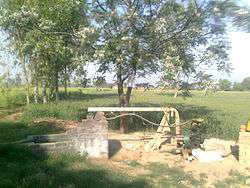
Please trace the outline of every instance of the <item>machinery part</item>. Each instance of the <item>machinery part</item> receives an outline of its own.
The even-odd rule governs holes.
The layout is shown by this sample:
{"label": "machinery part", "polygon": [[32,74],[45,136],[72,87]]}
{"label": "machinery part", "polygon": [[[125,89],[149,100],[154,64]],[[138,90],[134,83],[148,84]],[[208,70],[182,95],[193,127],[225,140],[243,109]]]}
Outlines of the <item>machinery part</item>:
{"label": "machinery part", "polygon": [[181,132],[180,127],[180,119],[179,114],[177,110],[173,108],[168,108],[164,111],[164,115],[159,126],[155,135],[152,141],[150,141],[147,145],[146,143],[145,150],[147,151],[151,151],[158,150],[163,142],[167,140],[163,138],[162,138],[164,134],[171,134],[170,123],[170,118],[174,118],[175,120],[175,124],[174,122],[175,128],[175,135],[174,134],[172,138],[171,136],[171,143],[176,145],[177,147],[177,141],[174,137],[176,135],[180,135]]}

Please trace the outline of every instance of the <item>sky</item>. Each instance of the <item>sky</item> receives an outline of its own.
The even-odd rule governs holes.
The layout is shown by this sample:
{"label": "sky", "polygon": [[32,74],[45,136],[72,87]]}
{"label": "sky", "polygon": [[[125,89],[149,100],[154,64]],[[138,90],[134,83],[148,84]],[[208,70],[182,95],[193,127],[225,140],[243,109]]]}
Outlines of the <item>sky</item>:
{"label": "sky", "polygon": [[[250,33],[240,32],[229,32],[228,36],[231,47],[229,51],[228,50],[229,56],[229,62],[227,63],[231,63],[232,71],[229,76],[227,73],[223,73],[212,70],[207,72],[213,75],[213,79],[224,79],[224,78],[228,79],[233,82],[240,82],[246,77],[250,76]],[[146,78],[141,78],[136,80],[137,83],[145,82],[149,82],[153,84],[154,84],[159,80],[159,76],[155,75],[151,75]],[[88,77],[92,78],[96,76],[96,72],[97,68],[92,64],[91,64],[87,67],[88,73]],[[113,82],[114,76],[115,75],[110,74],[106,74],[106,78],[107,82]]]}
{"label": "sky", "polygon": [[[230,75],[212,70],[207,73],[209,73],[213,74],[213,78],[216,79],[221,79],[226,78],[233,82],[238,81],[236,82],[241,82],[244,78],[250,76],[250,33],[239,32],[233,31],[235,32],[230,32],[228,33],[229,41],[231,44],[231,49],[228,51],[229,55],[229,62],[233,68],[231,73]],[[143,82],[149,82],[153,84],[154,84],[159,80],[159,76],[155,75],[151,75],[146,78],[141,78],[135,81],[138,83]],[[94,63],[91,63],[87,68],[88,76],[89,78],[93,78],[97,75],[96,74],[97,67],[92,64]],[[3,54],[5,53],[0,49],[0,60],[3,61],[11,61],[12,58],[7,54]],[[106,74],[106,80],[109,82],[113,82],[114,78],[114,75],[110,74]],[[241,0],[242,5],[250,7],[250,0]],[[0,41],[2,45],[3,43],[3,36],[0,32]],[[17,73],[16,72],[16,69],[12,67],[11,68],[13,74]],[[0,74],[4,71],[0,69]]]}
{"label": "sky", "polygon": [[242,81],[245,77],[250,76],[250,33],[236,32],[233,32],[229,33],[229,39],[231,43],[231,48],[229,51],[229,61],[231,64],[233,69],[232,73],[228,76],[229,75],[222,74],[222,75],[217,73],[215,76],[216,78],[220,78],[224,77],[227,78],[232,81]]}
{"label": "sky", "polygon": [[[221,79],[225,78],[231,80],[229,81],[236,82],[234,81],[240,82],[246,77],[250,76],[250,33],[238,32],[230,32],[229,35],[229,41],[231,44],[231,49],[228,51],[229,55],[229,62],[231,65],[233,69],[230,75],[229,75],[225,73],[218,72],[213,70],[208,72],[214,75],[213,78],[216,79]],[[136,80],[137,83],[145,82],[149,82],[153,84],[154,84],[159,80],[159,76],[155,75],[152,75],[146,78],[141,78]],[[94,63],[92,63],[87,67],[88,77],[93,79],[96,75],[97,67],[92,64]],[[12,58],[8,55],[4,54],[0,52],[0,58],[4,61],[11,61]],[[106,79],[108,83],[114,82],[114,75],[110,74],[106,74]],[[11,66],[11,70],[15,73],[16,73],[16,69],[13,69]],[[2,72],[0,69],[0,73]]]}

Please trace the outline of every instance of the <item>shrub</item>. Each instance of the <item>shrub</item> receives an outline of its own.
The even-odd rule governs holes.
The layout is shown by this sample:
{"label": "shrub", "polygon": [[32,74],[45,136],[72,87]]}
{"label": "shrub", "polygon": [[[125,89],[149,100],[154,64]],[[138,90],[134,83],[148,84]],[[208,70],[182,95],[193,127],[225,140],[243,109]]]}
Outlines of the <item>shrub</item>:
{"label": "shrub", "polygon": [[19,88],[11,88],[7,90],[1,90],[0,101],[0,108],[6,109],[13,108],[17,107],[22,106],[24,105],[26,101],[25,100],[25,93]]}

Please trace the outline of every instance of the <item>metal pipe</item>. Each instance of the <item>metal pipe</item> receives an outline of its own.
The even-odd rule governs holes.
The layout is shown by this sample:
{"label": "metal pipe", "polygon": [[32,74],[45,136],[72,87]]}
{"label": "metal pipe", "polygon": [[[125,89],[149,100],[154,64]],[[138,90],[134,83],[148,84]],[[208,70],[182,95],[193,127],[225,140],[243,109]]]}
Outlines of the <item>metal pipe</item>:
{"label": "metal pipe", "polygon": [[99,111],[104,112],[148,112],[146,111],[155,112],[161,112],[166,110],[170,108],[156,107],[89,107],[88,110],[88,112],[101,112]]}

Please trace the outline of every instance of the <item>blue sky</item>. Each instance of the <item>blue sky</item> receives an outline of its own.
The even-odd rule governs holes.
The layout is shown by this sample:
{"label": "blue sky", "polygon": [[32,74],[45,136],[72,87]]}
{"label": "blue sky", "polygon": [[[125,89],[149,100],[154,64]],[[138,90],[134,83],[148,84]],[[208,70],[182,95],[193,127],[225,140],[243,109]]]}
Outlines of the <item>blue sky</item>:
{"label": "blue sky", "polygon": [[[234,81],[240,82],[246,77],[250,76],[250,33],[240,32],[229,32],[228,37],[229,37],[229,41],[231,44],[231,49],[228,51],[229,55],[229,62],[231,65],[233,69],[230,75],[212,70],[207,72],[211,74],[212,74],[214,79],[221,79],[225,78],[231,80],[229,81],[236,82]],[[141,78],[136,82],[150,82],[155,84],[158,80],[160,76],[154,75],[153,75],[146,78]],[[89,65],[87,69],[89,73],[88,74],[89,77],[92,78],[96,76],[96,72],[97,68],[93,65]],[[111,74],[106,74],[107,81],[109,82],[113,82],[113,75]]]}
{"label": "blue sky", "polygon": [[[235,32],[230,32],[228,33],[229,39],[230,44],[231,42],[231,48],[228,53],[229,53],[229,63],[231,63],[233,69],[230,75],[224,74],[213,70],[208,72],[214,75],[213,78],[215,79],[226,78],[234,82],[235,81],[239,82],[243,80],[245,77],[250,76],[250,33],[239,32],[233,31]],[[147,82],[156,83],[159,78],[159,76],[153,75],[146,78],[142,78],[136,81],[139,82]],[[87,67],[88,73],[88,77],[92,78],[97,75],[96,74],[96,68],[93,64]],[[12,58],[8,55],[4,54],[4,52],[0,50],[0,60],[2,61],[6,61],[10,62]],[[242,5],[250,7],[250,0],[243,0],[241,1]],[[108,83],[113,81],[113,75],[109,74],[106,74]],[[4,36],[0,32],[0,43],[3,44],[3,40]],[[13,66],[9,66],[11,70],[12,70],[14,74],[16,72]],[[3,72],[0,66],[0,73]]]}
{"label": "blue sky", "polygon": [[[233,69],[230,75],[229,75],[214,71],[210,71],[209,73],[214,74],[213,78],[215,79],[226,78],[234,82],[235,81],[239,82],[243,79],[248,76],[250,76],[250,33],[238,32],[230,32],[229,35],[229,41],[231,44],[231,48],[229,51],[229,63],[231,63]],[[136,81],[139,82],[149,82],[156,83],[159,78],[158,76],[154,75],[147,78],[142,78]],[[96,76],[96,71],[97,69],[93,64],[88,66],[88,77],[92,78]],[[11,61],[12,58],[8,55],[2,53],[1,51],[0,56],[1,60],[6,61]],[[113,75],[109,74],[106,74],[108,83],[113,81]],[[11,65],[11,69],[14,70],[13,68]],[[3,39],[1,36],[0,39]],[[0,69],[0,73],[2,72]]]}
{"label": "blue sky", "polygon": [[[230,75],[224,74],[219,73],[214,71],[210,71],[213,73],[215,79],[226,78],[232,81],[235,81],[240,82],[246,77],[250,76],[250,33],[238,32],[229,32],[229,41],[231,44],[231,48],[228,53],[229,53],[229,63],[231,63],[233,69]],[[241,5],[245,6],[250,7],[250,0],[238,0]]]}
{"label": "blue sky", "polygon": [[229,56],[230,60],[229,60],[232,65],[233,70],[230,76],[217,74],[214,76],[218,78],[225,77],[226,77],[232,81],[240,81],[244,78],[248,76],[250,76],[250,33],[236,32],[232,32],[228,34],[230,39],[231,44],[231,48],[229,51]]}
{"label": "blue sky", "polygon": [[[231,31],[232,32],[228,32],[228,35],[229,41],[231,45],[231,49],[228,51],[229,55],[229,64],[230,62],[232,68],[232,72],[230,74],[218,72],[214,70],[209,71],[207,72],[213,75],[213,79],[221,79],[225,78],[228,79],[233,82],[240,82],[246,77],[250,76],[250,33],[243,32]],[[154,84],[159,80],[159,76],[155,75],[151,75],[146,78],[141,78],[136,81],[139,82],[149,82]],[[95,66],[91,65],[87,67],[89,72],[88,75],[92,79],[96,74],[95,70],[96,72],[97,68]],[[243,6],[245,6],[250,7],[250,0],[238,0],[239,4]],[[108,82],[112,82],[114,77],[113,75],[107,73],[106,77]]]}

